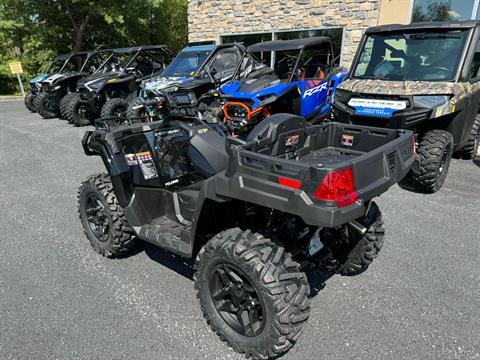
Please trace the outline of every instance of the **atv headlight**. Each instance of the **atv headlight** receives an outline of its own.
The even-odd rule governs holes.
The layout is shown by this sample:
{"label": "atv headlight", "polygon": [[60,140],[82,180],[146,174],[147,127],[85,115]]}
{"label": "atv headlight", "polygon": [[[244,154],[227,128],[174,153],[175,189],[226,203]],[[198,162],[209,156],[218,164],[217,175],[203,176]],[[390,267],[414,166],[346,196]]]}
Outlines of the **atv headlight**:
{"label": "atv headlight", "polygon": [[430,95],[426,96],[414,96],[414,99],[415,107],[428,108],[434,108],[443,105],[449,101],[451,97],[446,95]]}
{"label": "atv headlight", "polygon": [[332,102],[335,103],[347,104],[349,99],[351,95],[351,92],[346,90],[339,89],[337,88],[333,94],[332,97]]}

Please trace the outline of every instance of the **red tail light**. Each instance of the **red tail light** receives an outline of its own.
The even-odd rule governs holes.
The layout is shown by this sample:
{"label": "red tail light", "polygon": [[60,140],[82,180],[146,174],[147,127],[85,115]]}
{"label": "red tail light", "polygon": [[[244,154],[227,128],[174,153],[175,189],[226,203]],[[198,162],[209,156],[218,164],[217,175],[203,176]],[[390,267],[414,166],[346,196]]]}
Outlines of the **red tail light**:
{"label": "red tail light", "polygon": [[314,194],[314,198],[318,200],[331,201],[335,201],[339,207],[347,206],[359,199],[359,195],[355,190],[355,186],[352,169],[348,168],[346,169],[327,174],[317,188]]}
{"label": "red tail light", "polygon": [[278,178],[278,182],[281,186],[282,185],[296,189],[299,189],[301,185],[301,183],[300,181],[282,177],[280,177]]}

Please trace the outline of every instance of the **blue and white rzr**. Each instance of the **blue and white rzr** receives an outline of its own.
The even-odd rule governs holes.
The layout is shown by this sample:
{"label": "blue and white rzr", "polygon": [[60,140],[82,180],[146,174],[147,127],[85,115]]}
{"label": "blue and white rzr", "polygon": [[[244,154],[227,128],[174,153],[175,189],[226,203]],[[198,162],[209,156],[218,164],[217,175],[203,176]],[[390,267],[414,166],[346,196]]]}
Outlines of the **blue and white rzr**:
{"label": "blue and white rzr", "polygon": [[174,59],[166,69],[162,73],[160,76],[146,80],[141,84],[141,88],[138,99],[135,106],[147,106],[147,113],[154,111],[148,105],[149,100],[153,100],[161,96],[162,92],[168,89],[177,87],[179,85],[192,80],[197,72],[205,63],[211,52],[215,49],[215,45],[203,45],[199,46],[193,46],[184,48]]}
{"label": "blue and white rzr", "polygon": [[221,87],[221,92],[224,99],[223,112],[226,126],[234,135],[248,132],[259,122],[272,114],[283,112],[299,115],[309,120],[320,120],[329,116],[331,104],[331,98],[338,84],[342,82],[347,72],[334,69],[335,60],[330,37],[314,37],[302,39],[269,41],[251,45],[244,55],[253,54],[270,63],[271,67],[266,66],[262,69],[254,71],[242,78],[239,68],[231,81]]}

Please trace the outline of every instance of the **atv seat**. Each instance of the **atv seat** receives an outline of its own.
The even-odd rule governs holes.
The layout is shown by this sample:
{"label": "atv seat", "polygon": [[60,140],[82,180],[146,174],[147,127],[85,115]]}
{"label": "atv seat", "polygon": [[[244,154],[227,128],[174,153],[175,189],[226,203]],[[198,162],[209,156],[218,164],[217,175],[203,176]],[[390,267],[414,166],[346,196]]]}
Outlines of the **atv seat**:
{"label": "atv seat", "polygon": [[226,169],[228,161],[228,155],[225,148],[225,143],[226,137],[219,134],[219,132],[212,128],[200,128],[190,141],[190,145],[188,149],[188,155],[195,169],[207,177],[212,176]]}

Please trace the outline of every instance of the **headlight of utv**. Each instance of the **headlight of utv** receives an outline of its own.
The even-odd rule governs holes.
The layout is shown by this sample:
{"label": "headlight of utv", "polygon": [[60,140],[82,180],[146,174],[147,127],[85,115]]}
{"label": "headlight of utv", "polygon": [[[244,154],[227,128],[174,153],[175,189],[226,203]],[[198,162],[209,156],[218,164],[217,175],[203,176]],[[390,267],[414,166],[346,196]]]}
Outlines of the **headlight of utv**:
{"label": "headlight of utv", "polygon": [[351,92],[346,90],[339,89],[337,88],[332,96],[332,101],[333,103],[337,103],[346,104],[348,101],[351,95]]}
{"label": "headlight of utv", "polygon": [[428,108],[434,108],[443,105],[449,101],[451,97],[446,95],[430,95],[426,96],[414,96],[414,99],[415,107]]}

